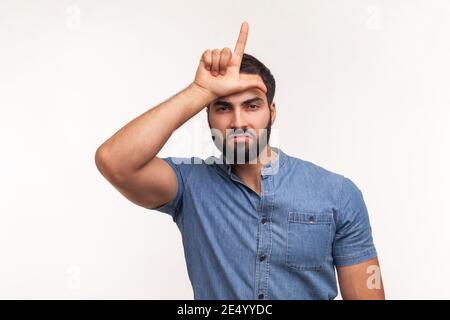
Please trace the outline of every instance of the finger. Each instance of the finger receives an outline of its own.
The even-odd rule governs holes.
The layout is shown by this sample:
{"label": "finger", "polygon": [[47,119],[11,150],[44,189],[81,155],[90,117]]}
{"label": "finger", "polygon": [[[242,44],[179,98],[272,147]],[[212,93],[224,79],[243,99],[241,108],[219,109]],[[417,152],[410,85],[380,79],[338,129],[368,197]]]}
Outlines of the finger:
{"label": "finger", "polygon": [[211,50],[208,49],[203,53],[202,58],[203,61],[207,70],[209,71],[211,70],[212,58],[212,54]]}
{"label": "finger", "polygon": [[220,54],[220,50],[218,49],[214,49],[212,52],[212,63],[211,72],[213,76],[217,76],[219,71]]}
{"label": "finger", "polygon": [[240,57],[240,60],[243,60],[242,59],[248,36],[249,28],[249,26],[247,22],[243,22],[241,25],[240,33],[235,47],[234,53]]}
{"label": "finger", "polygon": [[260,80],[249,80],[241,79],[239,85],[239,91],[244,91],[251,88],[257,88],[264,92],[265,94],[267,93],[267,89],[264,83]]}
{"label": "finger", "polygon": [[226,72],[228,65],[230,59],[232,55],[231,49],[227,48],[229,47],[224,47],[226,48],[223,48],[220,57],[219,70],[220,74],[224,75]]}

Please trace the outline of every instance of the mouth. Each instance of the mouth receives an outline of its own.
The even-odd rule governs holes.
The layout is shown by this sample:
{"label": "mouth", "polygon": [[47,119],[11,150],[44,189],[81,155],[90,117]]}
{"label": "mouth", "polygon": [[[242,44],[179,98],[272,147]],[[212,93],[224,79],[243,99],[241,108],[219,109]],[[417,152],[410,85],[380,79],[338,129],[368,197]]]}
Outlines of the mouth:
{"label": "mouth", "polygon": [[253,138],[252,137],[250,134],[246,133],[242,134],[232,134],[229,136],[229,140],[235,142],[243,142],[248,141]]}

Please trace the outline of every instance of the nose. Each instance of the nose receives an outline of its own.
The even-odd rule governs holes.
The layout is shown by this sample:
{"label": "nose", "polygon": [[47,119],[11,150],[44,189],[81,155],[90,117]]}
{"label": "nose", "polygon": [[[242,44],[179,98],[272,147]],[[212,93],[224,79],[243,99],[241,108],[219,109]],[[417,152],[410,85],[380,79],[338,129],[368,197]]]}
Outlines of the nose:
{"label": "nose", "polygon": [[238,129],[245,129],[248,127],[248,123],[244,113],[242,112],[241,112],[240,108],[235,108],[234,113],[233,111],[233,116],[231,120],[230,127],[235,130]]}

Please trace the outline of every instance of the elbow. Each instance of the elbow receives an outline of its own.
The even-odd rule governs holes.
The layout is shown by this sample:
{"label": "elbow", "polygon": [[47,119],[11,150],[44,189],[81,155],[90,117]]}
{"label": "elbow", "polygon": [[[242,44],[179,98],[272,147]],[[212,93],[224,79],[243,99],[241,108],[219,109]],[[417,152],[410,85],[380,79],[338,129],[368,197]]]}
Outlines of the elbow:
{"label": "elbow", "polygon": [[107,151],[101,146],[96,150],[95,155],[95,164],[98,170],[104,175],[105,173],[108,161],[107,158]]}
{"label": "elbow", "polygon": [[107,149],[101,146],[95,151],[95,164],[100,173],[109,181],[112,183],[119,183],[121,180],[121,175],[119,171],[114,164],[113,160],[110,155]]}

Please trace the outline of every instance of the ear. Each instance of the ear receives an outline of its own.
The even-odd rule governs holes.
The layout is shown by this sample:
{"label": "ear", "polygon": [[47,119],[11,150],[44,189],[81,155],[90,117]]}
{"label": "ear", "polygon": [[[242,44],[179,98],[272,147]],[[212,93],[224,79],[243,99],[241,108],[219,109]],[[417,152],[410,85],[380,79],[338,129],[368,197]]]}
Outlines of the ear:
{"label": "ear", "polygon": [[272,120],[271,124],[273,125],[275,121],[276,117],[276,105],[275,101],[273,101],[270,107],[269,107],[271,111],[271,118],[272,116],[271,122]]}

